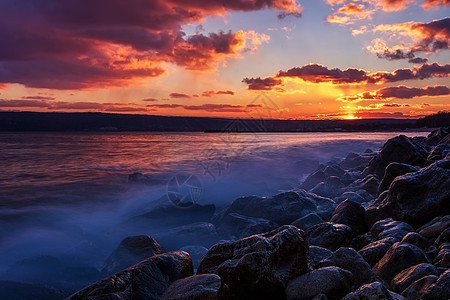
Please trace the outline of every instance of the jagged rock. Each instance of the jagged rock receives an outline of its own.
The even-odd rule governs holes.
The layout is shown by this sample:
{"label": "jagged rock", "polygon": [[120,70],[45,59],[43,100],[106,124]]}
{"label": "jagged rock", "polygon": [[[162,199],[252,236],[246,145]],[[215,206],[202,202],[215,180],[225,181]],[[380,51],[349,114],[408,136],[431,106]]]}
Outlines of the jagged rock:
{"label": "jagged rock", "polygon": [[379,215],[391,216],[401,221],[407,222],[413,226],[418,227],[438,216],[450,213],[450,160],[444,160],[435,163],[417,172],[405,174],[396,178],[392,183],[386,198],[377,206],[368,208],[366,212],[369,216],[374,213],[369,210],[377,210]]}
{"label": "jagged rock", "polygon": [[182,251],[187,252],[190,256],[191,257],[194,269],[194,271],[197,269],[202,257],[208,252],[208,248],[202,246],[196,245],[189,245],[181,248],[180,251]]}
{"label": "jagged rock", "polygon": [[436,281],[427,288],[425,290],[422,299],[428,300],[443,299],[449,299],[450,297],[450,271],[448,268]]}
{"label": "jagged rock", "polygon": [[431,264],[423,263],[408,268],[402,271],[393,278],[390,285],[395,292],[401,293],[413,283],[417,280],[421,278],[429,275],[433,275],[437,276],[438,274],[437,269]]}
{"label": "jagged rock", "polygon": [[326,176],[323,170],[318,170],[316,171],[307,177],[301,185],[301,187],[305,189],[306,190],[308,190],[312,188],[318,184],[318,183],[323,182],[326,178]]}
{"label": "jagged rock", "polygon": [[188,253],[180,251],[176,251],[153,256],[143,261],[138,264],[97,282],[72,295],[68,299],[72,300],[81,299],[158,299],[174,281],[193,275],[193,271],[192,262]]}
{"label": "jagged rock", "polygon": [[237,213],[231,213],[224,216],[221,223],[219,228],[217,229],[220,234],[223,238],[233,237],[237,239],[250,236],[255,234],[268,232],[280,226],[276,223],[266,219],[251,217],[244,216]]}
{"label": "jagged rock", "polygon": [[440,245],[440,246],[437,254],[433,261],[433,262],[438,269],[445,269],[450,268],[450,243],[444,243]]}
{"label": "jagged rock", "polygon": [[329,164],[324,170],[326,177],[335,176],[339,178],[345,173],[345,170],[341,168],[342,167],[337,164]]}
{"label": "jagged rock", "polygon": [[445,158],[450,152],[450,145],[444,143],[436,146],[432,149],[427,159],[426,165],[429,165],[437,161],[445,159]]}
{"label": "jagged rock", "polygon": [[423,166],[426,160],[428,153],[423,146],[415,142],[409,138],[403,135],[401,135],[388,140],[383,146],[377,156],[374,157],[369,163],[368,167],[364,170],[364,174],[375,174],[381,179],[384,175],[385,168],[392,162],[404,163],[417,166]]}
{"label": "jagged rock", "polygon": [[310,192],[323,197],[330,198],[334,198],[340,196],[342,193],[342,189],[344,186],[338,177],[334,176],[330,176],[332,177],[326,178],[325,182],[321,182],[311,189],[308,191]]}
{"label": "jagged rock", "polygon": [[180,279],[171,284],[161,297],[160,300],[220,300],[229,299],[229,294],[228,287],[224,285],[220,277],[214,274],[202,274]]}
{"label": "jagged rock", "polygon": [[440,245],[444,243],[450,243],[450,228],[446,228],[446,229],[441,232],[441,233],[435,241],[435,245],[439,246]]}
{"label": "jagged rock", "polygon": [[220,239],[213,224],[204,222],[200,222],[186,225],[170,229],[160,233],[154,235],[154,238],[159,241],[163,248],[169,251],[179,249],[184,246],[194,244],[203,246],[208,248]]}
{"label": "jagged rock", "polygon": [[358,203],[346,200],[338,205],[335,210],[331,219],[330,218],[330,222],[347,225],[352,228],[353,232],[356,234],[361,234],[367,232],[367,227],[365,217],[365,209]]}
{"label": "jagged rock", "polygon": [[308,244],[302,236],[302,231],[293,226],[286,225],[267,233],[253,236],[233,242],[215,244],[202,259],[198,268],[197,274],[206,274],[211,273],[219,275],[230,290],[233,299],[256,299],[260,298],[273,299],[285,299],[285,288],[288,282],[294,278],[309,271],[307,260]]}
{"label": "jagged rock", "polygon": [[394,293],[385,288],[381,282],[374,282],[367,284],[363,285],[353,292],[346,295],[342,300],[370,300],[374,299],[396,300],[401,300],[405,298],[400,295]]}
{"label": "jagged rock", "polygon": [[291,223],[291,225],[293,225],[300,229],[304,230],[305,231],[315,225],[320,223],[324,222],[324,221],[320,216],[315,213],[311,213],[299,219],[298,219]]}
{"label": "jagged rock", "polygon": [[391,247],[383,257],[373,268],[374,273],[381,277],[381,278],[387,282],[389,282],[399,273],[403,270],[409,267],[422,263],[430,263],[425,253],[419,248],[413,245],[405,243],[398,242],[391,246]]}
{"label": "jagged rock", "polygon": [[350,271],[354,276],[356,286],[359,286],[363,284],[370,283],[376,280],[376,277],[370,266],[356,250],[352,248],[339,248],[329,257],[319,262],[318,268],[331,266],[335,266]]}
{"label": "jagged rock", "polygon": [[349,271],[336,267],[324,267],[299,276],[290,282],[286,289],[287,299],[292,300],[308,299],[320,294],[328,294],[334,298],[336,298],[345,295],[351,288],[353,276]]}
{"label": "jagged rock", "polygon": [[414,232],[414,230],[409,224],[398,221],[394,221],[391,217],[386,219],[382,220],[375,223],[370,230],[373,236],[377,239],[381,239],[389,237],[392,237],[400,241],[410,232]]}
{"label": "jagged rock", "polygon": [[352,192],[360,190],[364,190],[368,192],[370,194],[375,196],[377,193],[379,182],[378,177],[373,175],[368,175],[362,179],[359,179],[350,184],[346,189],[347,192]]}
{"label": "jagged rock", "polygon": [[325,248],[316,246],[309,246],[308,259],[308,261],[312,269],[317,269],[319,262],[333,255],[333,252]]}
{"label": "jagged rock", "polygon": [[402,242],[411,244],[416,246],[425,251],[428,247],[428,243],[426,239],[419,234],[415,232],[410,232],[400,241]]}
{"label": "jagged rock", "polygon": [[349,200],[359,204],[366,202],[366,199],[357,193],[355,192],[345,192],[340,196],[333,199],[337,204],[339,204],[346,200]]}
{"label": "jagged rock", "polygon": [[152,237],[145,235],[140,235],[136,236],[132,236],[124,238],[119,245],[106,260],[101,272],[105,276],[111,275],[136,264],[150,257],[164,252],[162,248]]}
{"label": "jagged rock", "polygon": [[361,172],[357,171],[353,171],[351,172],[345,172],[343,176],[342,174],[341,180],[344,185],[346,185],[346,186],[359,179],[362,179],[362,175]]}
{"label": "jagged rock", "polygon": [[373,157],[373,154],[369,154],[359,155],[355,153],[349,153],[345,159],[340,163],[340,166],[345,169],[364,169]]}
{"label": "jagged rock", "polygon": [[383,257],[390,248],[396,241],[396,239],[391,237],[389,237],[371,243],[359,250],[359,252],[366,262],[372,267]]}
{"label": "jagged rock", "polygon": [[384,176],[382,179],[381,183],[379,185],[377,195],[379,195],[383,192],[389,189],[390,186],[394,179],[399,176],[409,173],[415,172],[419,170],[419,168],[406,164],[393,162],[388,165],[385,170]]}
{"label": "jagged rock", "polygon": [[326,248],[330,250],[334,251],[341,247],[345,247],[350,246],[353,234],[352,230],[349,226],[342,224],[337,224],[329,222],[325,222],[316,225],[312,227],[305,232],[305,236],[309,244]]}
{"label": "jagged rock", "polygon": [[418,229],[417,232],[426,238],[435,238],[439,236],[443,230],[449,227],[450,227],[450,215],[448,215],[441,217],[437,217],[432,220]]}

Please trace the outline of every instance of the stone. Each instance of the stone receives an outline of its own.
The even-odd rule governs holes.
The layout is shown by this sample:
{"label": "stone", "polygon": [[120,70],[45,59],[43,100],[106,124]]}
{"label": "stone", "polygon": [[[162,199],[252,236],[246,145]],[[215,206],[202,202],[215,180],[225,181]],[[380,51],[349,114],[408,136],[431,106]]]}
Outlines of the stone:
{"label": "stone", "polygon": [[221,300],[229,298],[228,286],[224,285],[220,277],[214,274],[202,274],[180,279],[171,284],[161,297],[160,300]]}
{"label": "stone", "polygon": [[331,184],[327,182],[321,182],[316,185],[316,186],[309,190],[309,192],[323,197],[329,198],[333,198],[337,197],[341,195],[343,191],[342,190],[343,184],[342,184],[338,187],[333,184]]}
{"label": "stone", "polygon": [[344,169],[364,169],[368,164],[374,155],[370,154],[359,155],[355,153],[349,153],[345,159],[340,163],[340,166]]}
{"label": "stone", "polygon": [[449,299],[450,297],[450,269],[447,269],[435,282],[426,289],[424,294],[423,299],[427,300],[442,299]]}
{"label": "stone", "polygon": [[366,224],[365,215],[365,210],[359,203],[353,202],[349,200],[345,200],[345,201],[338,205],[335,210],[331,219],[330,218],[330,222],[347,225],[352,228],[353,232],[356,234],[361,234],[367,232],[368,229]]}
{"label": "stone", "polygon": [[417,231],[418,233],[426,238],[434,238],[438,237],[441,233],[443,231],[447,228],[450,227],[450,215],[445,215],[447,216],[440,217],[436,217],[432,220],[418,229]]}
{"label": "stone", "polygon": [[385,288],[381,282],[374,282],[367,284],[363,285],[353,292],[346,295],[342,300],[373,300],[377,299],[394,300],[401,300],[405,298],[400,295],[394,293]]}
{"label": "stone", "polygon": [[446,229],[441,232],[441,233],[435,241],[435,245],[439,246],[444,243],[450,243],[450,228],[446,228]]}
{"label": "stone", "polygon": [[163,248],[152,237],[145,235],[140,235],[136,236],[130,236],[123,239],[118,246],[106,260],[101,272],[105,276],[111,275],[136,264],[150,257],[164,252]]}
{"label": "stone", "polygon": [[333,255],[333,252],[325,248],[316,246],[309,246],[308,257],[308,262],[312,269],[317,269],[319,262],[323,260],[328,258]]}
{"label": "stone", "polygon": [[391,247],[383,257],[373,268],[374,273],[380,277],[387,282],[389,282],[399,273],[403,270],[412,266],[422,263],[430,263],[425,253],[419,248],[413,245],[405,243],[397,242],[391,246]]}
{"label": "stone", "polygon": [[302,188],[306,190],[309,190],[314,187],[319,183],[324,181],[326,178],[326,176],[323,170],[318,170],[316,171],[307,177],[301,185]]}
{"label": "stone", "polygon": [[[403,291],[402,295],[408,299],[409,300],[409,299],[413,300],[424,299],[425,294],[427,294],[427,290],[436,282],[439,277],[434,275],[429,275],[419,279],[414,282]],[[432,297],[430,300],[433,299]],[[435,298],[438,299],[440,298]],[[444,299],[446,298],[441,298]]]}
{"label": "stone", "polygon": [[213,224],[205,222],[199,222],[169,229],[162,232],[154,235],[154,237],[161,245],[165,249],[169,251],[177,250],[184,246],[193,244],[203,246],[207,248],[211,246],[220,239],[218,235],[215,227]]}
{"label": "stone", "polygon": [[291,223],[291,225],[293,225],[300,229],[305,231],[315,225],[321,223],[325,221],[320,217],[320,216],[315,213],[310,213],[310,214],[298,219]]}
{"label": "stone", "polygon": [[347,192],[352,192],[360,190],[364,190],[368,192],[370,194],[375,196],[377,193],[378,188],[379,184],[379,180],[377,176],[373,175],[368,175],[362,179],[359,179],[350,184],[346,189]]}
{"label": "stone", "polygon": [[[334,201],[328,198],[319,196],[312,193],[311,193],[307,195],[311,199],[316,203],[317,208],[314,212],[318,214],[323,220],[328,221],[331,217],[337,205]],[[305,191],[302,192],[306,193]]]}
{"label": "stone", "polygon": [[401,293],[413,283],[417,280],[421,278],[429,275],[433,275],[438,276],[438,273],[435,267],[431,264],[426,263],[422,263],[408,268],[402,271],[393,278],[390,285],[395,292]]}
{"label": "stone", "polygon": [[99,281],[70,296],[68,299],[72,300],[81,299],[90,299],[92,300],[99,299],[159,299],[171,284],[177,280],[183,278],[193,275],[193,271],[192,262],[188,253],[180,251],[176,251],[153,256],[131,267]]}
{"label": "stone", "polygon": [[345,192],[340,196],[333,199],[337,204],[338,204],[344,201],[345,200],[349,200],[353,202],[361,204],[364,202],[366,202],[366,199],[357,193],[355,192]]}
{"label": "stone", "polygon": [[309,271],[307,263],[308,244],[302,235],[302,231],[293,226],[286,225],[267,233],[256,235],[233,242],[227,242],[214,245],[202,259],[198,268],[197,274],[218,274],[229,288],[233,299],[256,299],[260,298],[271,299],[285,299],[285,289],[289,281],[300,275]]}
{"label": "stone", "polygon": [[410,232],[406,235],[405,235],[401,241],[402,242],[411,244],[416,246],[425,251],[426,251],[429,245],[428,244],[427,240],[419,234],[415,232]]}
{"label": "stone", "polygon": [[450,243],[442,243],[438,249],[438,253],[437,254],[433,261],[434,265],[439,269],[445,269],[450,268]]}
{"label": "stone", "polygon": [[389,189],[390,186],[393,180],[397,177],[408,173],[415,172],[419,170],[419,168],[406,164],[393,162],[389,164],[386,168],[384,175],[380,184],[378,188],[377,195],[379,195],[383,192]]}
{"label": "stone", "polygon": [[359,250],[359,252],[366,262],[372,267],[380,260],[381,260],[386,253],[390,248],[396,241],[396,239],[389,237],[371,243]]}
{"label": "stone", "polygon": [[305,237],[310,245],[318,246],[326,248],[330,250],[334,251],[341,247],[346,247],[350,246],[353,234],[352,230],[349,226],[342,224],[337,224],[329,222],[325,222],[316,225],[312,227],[305,232]]}
{"label": "stone", "polygon": [[237,213],[232,213],[225,215],[220,224],[220,226],[217,230],[222,238],[230,238],[238,239],[250,236],[255,234],[267,232],[279,227],[280,226],[276,223],[266,219],[251,217],[244,216]]}
{"label": "stone", "polygon": [[345,170],[341,168],[342,167],[337,164],[333,164],[326,166],[326,168],[324,170],[326,177],[335,176],[339,178],[340,177],[345,173]]}
{"label": "stone", "polygon": [[399,241],[403,239],[409,232],[414,232],[414,228],[405,222],[395,221],[391,218],[386,219],[382,220],[375,223],[370,230],[373,236],[377,239],[381,239],[389,237],[395,238]]}
{"label": "stone", "polygon": [[346,186],[359,179],[362,179],[362,175],[361,172],[357,171],[351,171],[343,173],[345,174],[341,176],[341,182]]}
{"label": "stone", "polygon": [[445,158],[450,152],[450,145],[444,143],[436,146],[432,149],[427,159],[426,165],[429,165],[437,161],[445,159]]}
{"label": "stone", "polygon": [[353,275],[349,271],[336,267],[324,267],[326,268],[321,268],[302,275],[296,278],[290,282],[286,289],[287,299],[292,300],[308,299],[320,294],[329,294],[335,297],[343,296],[351,290]]}

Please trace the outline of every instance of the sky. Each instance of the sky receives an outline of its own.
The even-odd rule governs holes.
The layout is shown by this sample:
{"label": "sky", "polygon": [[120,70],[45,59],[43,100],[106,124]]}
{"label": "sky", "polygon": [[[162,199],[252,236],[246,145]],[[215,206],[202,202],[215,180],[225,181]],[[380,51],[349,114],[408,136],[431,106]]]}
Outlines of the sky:
{"label": "sky", "polygon": [[450,109],[450,54],[448,50],[450,31],[450,0],[273,0],[191,0],[0,0],[0,111],[85,112],[124,113],[162,115],[224,117],[256,117],[290,119],[414,118]]}

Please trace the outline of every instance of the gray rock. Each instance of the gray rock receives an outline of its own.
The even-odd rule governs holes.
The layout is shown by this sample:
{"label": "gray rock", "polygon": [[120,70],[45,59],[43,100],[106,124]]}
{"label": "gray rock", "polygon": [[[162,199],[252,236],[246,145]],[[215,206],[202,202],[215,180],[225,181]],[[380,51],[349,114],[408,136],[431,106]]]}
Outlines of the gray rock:
{"label": "gray rock", "polygon": [[386,219],[382,220],[375,223],[370,230],[373,236],[377,239],[381,239],[385,238],[390,237],[394,238],[400,241],[410,232],[414,232],[414,230],[409,224],[398,221],[394,221],[391,217]]}
{"label": "gray rock", "polygon": [[319,183],[324,181],[326,178],[326,176],[323,170],[317,170],[306,178],[304,182],[301,185],[302,188],[308,190],[314,187]]}
{"label": "gray rock", "polygon": [[446,269],[450,268],[450,243],[444,243],[439,246],[437,255],[436,256],[433,261],[434,265],[439,269]]}
{"label": "gray rock", "polygon": [[293,225],[300,229],[305,231],[315,225],[321,223],[325,221],[320,217],[320,216],[315,213],[310,213],[310,214],[298,219],[291,223],[291,225]]}
{"label": "gray rock", "polygon": [[174,281],[193,275],[193,271],[192,262],[188,253],[180,251],[176,251],[153,256],[143,261],[138,264],[95,283],[72,295],[68,299],[72,300],[79,299],[158,299]]}
{"label": "gray rock", "polygon": [[377,176],[373,175],[368,175],[362,179],[359,179],[350,184],[345,190],[348,192],[363,190],[367,191],[368,193],[374,196],[378,193],[377,192],[379,184],[379,180]]}
{"label": "gray rock", "polygon": [[437,217],[432,220],[418,229],[417,231],[418,233],[426,238],[434,238],[438,237],[441,233],[443,231],[447,228],[450,227],[450,215],[448,215],[441,217]]}
{"label": "gray rock", "polygon": [[412,266],[422,263],[430,263],[425,253],[419,248],[413,245],[405,243],[398,242],[391,246],[391,247],[383,257],[373,268],[374,273],[381,277],[381,278],[387,282],[389,282],[399,273],[403,270]]}
{"label": "gray rock", "polygon": [[276,223],[266,219],[251,217],[244,216],[237,213],[231,213],[226,215],[225,215],[220,224],[220,226],[217,230],[222,238],[231,238],[238,239],[250,236],[256,234],[267,232],[279,227]]}
{"label": "gray rock", "polygon": [[326,248],[330,250],[334,251],[341,247],[349,247],[351,242],[353,233],[350,227],[346,225],[342,224],[337,224],[329,222],[325,222],[316,225],[312,227],[305,232],[305,236],[309,244]]}
{"label": "gray rock", "polygon": [[361,204],[367,201],[366,198],[362,197],[362,196],[355,192],[345,192],[340,196],[333,199],[338,204],[348,199],[348,200]]}
{"label": "gray rock", "polygon": [[408,268],[402,271],[393,278],[390,285],[395,292],[401,293],[413,283],[417,280],[421,278],[429,275],[433,275],[437,276],[438,274],[437,269],[431,264],[423,263]]}
{"label": "gray rock", "polygon": [[[419,279],[414,282],[403,291],[402,295],[408,299],[409,300],[413,300],[424,299],[425,294],[428,294],[427,290],[437,281],[438,277],[438,276],[433,275],[429,275]],[[446,298],[441,298],[444,299]]]}
{"label": "gray rock", "polygon": [[205,222],[200,222],[169,229],[162,232],[154,235],[154,238],[161,244],[163,248],[170,251],[179,249],[184,246],[194,244],[203,246],[207,248],[211,246],[220,239],[213,224]]}
{"label": "gray rock", "polygon": [[316,246],[309,246],[308,259],[308,261],[312,269],[317,269],[319,262],[323,260],[328,258],[333,255],[333,252],[325,248]]}
{"label": "gray rock", "polygon": [[308,244],[302,236],[302,231],[293,226],[286,225],[267,233],[253,236],[233,242],[217,244],[213,246],[203,258],[200,263],[197,274],[207,274],[211,273],[219,275],[225,284],[230,288],[231,296],[235,299],[261,298],[270,299],[285,299],[285,288],[288,282],[294,278],[309,271],[307,260]]}
{"label": "gray rock", "polygon": [[324,172],[327,178],[328,177],[332,176],[341,177],[345,172],[345,170],[341,168],[342,167],[337,164],[330,164],[332,165],[328,165],[324,170]]}
{"label": "gray rock", "polygon": [[101,272],[105,276],[111,275],[136,264],[150,257],[164,252],[162,248],[152,237],[145,235],[140,235],[136,236],[130,236],[123,239],[118,246],[106,260]]}
{"label": "gray rock", "polygon": [[359,252],[366,262],[372,267],[382,258],[390,248],[396,241],[396,239],[392,238],[385,238],[380,240],[373,242],[359,250]]}
{"label": "gray rock", "polygon": [[386,168],[384,176],[378,188],[377,196],[378,195],[379,195],[383,192],[389,189],[390,186],[394,179],[399,176],[409,173],[418,171],[419,168],[406,164],[393,162],[389,164]]}
{"label": "gray rock", "polygon": [[428,247],[429,246],[427,240],[419,234],[415,232],[410,232],[400,241],[402,242],[411,244],[416,246],[425,251]]}
{"label": "gray rock", "polygon": [[220,277],[214,274],[204,274],[202,275],[197,275],[177,280],[167,289],[161,297],[160,300],[221,300],[229,298],[228,286],[224,285]]}
{"label": "gray rock", "polygon": [[330,222],[347,225],[352,228],[353,232],[356,234],[361,234],[367,232],[368,229],[366,224],[365,215],[365,211],[363,207],[359,204],[355,202],[349,200],[345,200],[345,201],[338,205],[335,210],[331,219],[330,218]]}
{"label": "gray rock", "polygon": [[374,282],[367,284],[363,285],[353,292],[346,295],[342,300],[373,300],[377,299],[394,300],[400,300],[405,298],[400,295],[394,293],[386,289],[381,282]]}
{"label": "gray rock", "polygon": [[425,290],[425,294],[422,298],[426,300],[443,299],[449,299],[450,297],[450,269],[447,269],[435,282],[435,283],[430,286]]}
{"label": "gray rock", "polygon": [[286,289],[287,299],[292,300],[308,299],[320,294],[329,294],[335,297],[343,296],[350,291],[353,279],[353,275],[349,271],[336,267],[324,267],[326,268],[321,268],[302,275],[296,278],[290,282]]}
{"label": "gray rock", "polygon": [[309,190],[310,193],[313,193],[320,196],[328,198],[333,198],[338,197],[343,193],[342,189],[343,185],[338,187],[338,188],[334,185],[327,182],[321,182],[316,185],[316,186]]}
{"label": "gray rock", "polygon": [[322,219],[326,220],[326,221],[330,219],[337,205],[334,201],[328,198],[323,197],[310,193],[312,194],[308,194],[308,197],[314,201],[315,201],[317,208],[314,212],[318,214]]}

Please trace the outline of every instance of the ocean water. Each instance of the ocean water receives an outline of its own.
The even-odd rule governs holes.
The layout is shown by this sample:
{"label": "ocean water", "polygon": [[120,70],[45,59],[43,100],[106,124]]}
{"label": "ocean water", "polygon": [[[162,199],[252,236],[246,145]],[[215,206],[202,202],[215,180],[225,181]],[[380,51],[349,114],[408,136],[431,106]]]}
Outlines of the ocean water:
{"label": "ocean water", "polygon": [[[422,132],[396,133],[338,133],[145,133],[0,133],[0,280],[4,279],[65,287],[75,290],[87,283],[75,279],[70,282],[59,281],[50,275],[42,276],[43,268],[52,274],[52,268],[61,269],[66,262],[89,269],[101,269],[103,262],[124,236],[139,234],[155,234],[171,226],[148,222],[143,226],[129,221],[151,209],[153,203],[172,200],[174,183],[189,177],[195,189],[187,191],[188,198],[200,204],[215,204],[218,211],[239,196],[256,195],[271,195],[294,188],[320,163],[342,159],[350,152],[360,153],[368,149],[377,151],[386,140],[400,134],[411,136],[423,136],[427,134]],[[136,172],[148,175],[143,182],[128,181],[128,176]]]}

